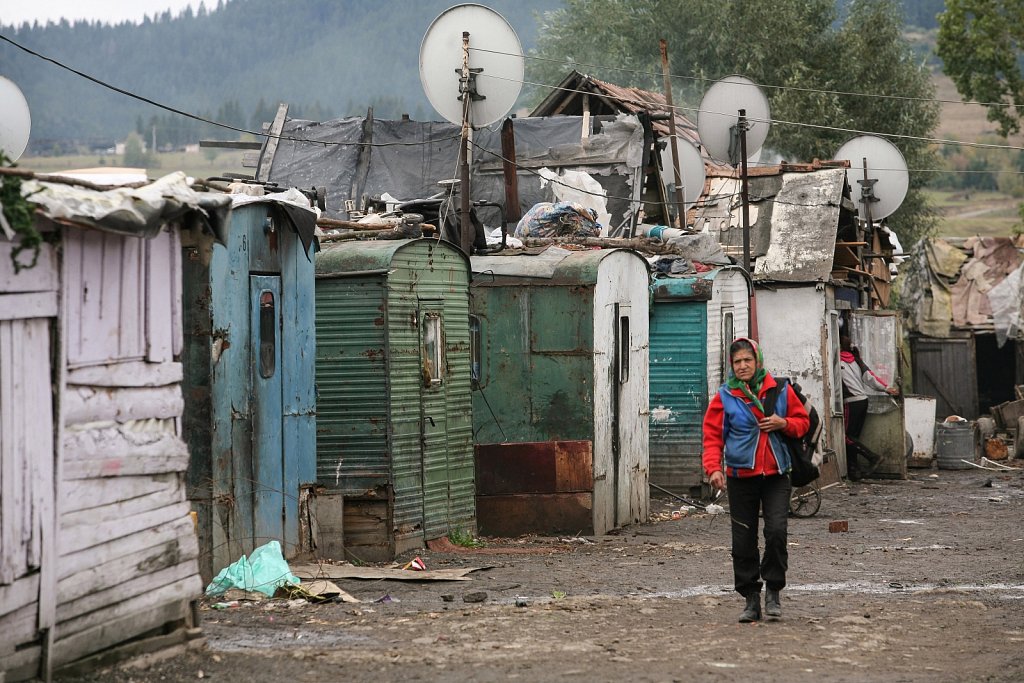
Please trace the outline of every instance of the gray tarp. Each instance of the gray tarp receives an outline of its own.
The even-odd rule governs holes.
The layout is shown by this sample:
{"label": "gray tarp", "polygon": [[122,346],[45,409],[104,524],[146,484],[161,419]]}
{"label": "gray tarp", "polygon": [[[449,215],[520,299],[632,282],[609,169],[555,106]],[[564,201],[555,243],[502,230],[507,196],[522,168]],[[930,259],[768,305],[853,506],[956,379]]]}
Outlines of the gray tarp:
{"label": "gray tarp", "polygon": [[[428,197],[442,191],[437,182],[458,177],[459,127],[447,122],[385,121],[357,117],[317,123],[299,120],[287,120],[272,165],[269,180],[285,187],[327,186],[327,217],[348,218],[345,202],[352,199],[358,206],[363,196],[379,196],[386,192],[403,201]],[[514,119],[521,214],[538,202],[554,200],[550,186],[541,189],[541,178],[534,173],[538,168],[579,168],[593,175],[609,194],[608,208],[616,225],[629,215],[628,201],[642,150],[643,132],[636,117],[626,116],[602,123],[599,132],[585,140],[581,139],[582,117],[559,117]],[[501,170],[501,125],[473,132],[472,199],[505,204],[504,180]],[[484,214],[484,219],[491,227],[498,225],[496,216]]]}

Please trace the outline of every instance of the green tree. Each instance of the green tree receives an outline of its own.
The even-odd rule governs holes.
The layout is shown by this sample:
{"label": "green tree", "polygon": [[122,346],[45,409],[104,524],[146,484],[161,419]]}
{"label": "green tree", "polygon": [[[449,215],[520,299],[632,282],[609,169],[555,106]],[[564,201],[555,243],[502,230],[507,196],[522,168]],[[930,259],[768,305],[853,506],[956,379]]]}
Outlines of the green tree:
{"label": "green tree", "polygon": [[963,98],[987,103],[989,120],[998,124],[1002,135],[1019,132],[1021,127],[1021,113],[1019,107],[1024,106],[1024,76],[1021,68],[1022,46],[1024,42],[1024,0],[946,0],[946,10],[939,16],[937,51],[944,64],[944,71],[954,82]]}
{"label": "green tree", "polygon": [[123,162],[126,167],[139,167],[144,168],[148,166],[150,159],[149,154],[146,153],[143,141],[140,135],[134,131],[126,137],[125,145],[124,158]]}
{"label": "green tree", "polygon": [[[542,59],[528,61],[527,81],[555,84],[573,68],[619,84],[662,90],[658,38],[668,37],[675,104],[686,107],[691,118],[701,96],[714,79],[738,73],[764,85],[774,120],[765,147],[791,160],[828,159],[855,130],[906,136],[890,140],[902,150],[910,168],[933,168],[934,154],[926,143],[911,138],[931,136],[939,117],[929,72],[902,37],[903,15],[897,0],[861,0],[850,4],[848,14],[837,24],[834,0],[780,0],[771,3],[710,0],[567,0],[563,9],[545,14],[533,55]],[[928,178],[911,172],[911,189],[901,209],[888,221],[907,245],[930,231],[936,222],[920,190]],[[534,102],[548,94],[547,89],[534,89]],[[842,94],[853,92],[893,97],[871,97]]]}

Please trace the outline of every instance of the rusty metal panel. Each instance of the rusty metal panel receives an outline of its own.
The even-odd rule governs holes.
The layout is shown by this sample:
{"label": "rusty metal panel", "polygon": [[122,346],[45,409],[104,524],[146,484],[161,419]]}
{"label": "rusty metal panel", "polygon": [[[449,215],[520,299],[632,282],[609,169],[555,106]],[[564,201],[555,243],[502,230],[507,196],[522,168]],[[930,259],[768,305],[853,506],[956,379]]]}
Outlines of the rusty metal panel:
{"label": "rusty metal panel", "polygon": [[941,420],[950,415],[957,415],[972,420],[979,416],[978,392],[974,336],[955,338],[934,338],[915,335],[911,337],[911,351],[913,367],[913,385],[915,393],[936,398],[936,417]]}
{"label": "rusty metal panel", "polygon": [[511,537],[531,533],[550,534],[593,534],[593,496],[590,492],[523,495],[477,496],[477,518],[480,533],[489,536]]}
{"label": "rusty metal panel", "polygon": [[592,443],[588,441],[555,441],[549,442],[482,444],[476,447],[477,492],[481,496],[524,493],[557,493],[593,491],[593,464]]}

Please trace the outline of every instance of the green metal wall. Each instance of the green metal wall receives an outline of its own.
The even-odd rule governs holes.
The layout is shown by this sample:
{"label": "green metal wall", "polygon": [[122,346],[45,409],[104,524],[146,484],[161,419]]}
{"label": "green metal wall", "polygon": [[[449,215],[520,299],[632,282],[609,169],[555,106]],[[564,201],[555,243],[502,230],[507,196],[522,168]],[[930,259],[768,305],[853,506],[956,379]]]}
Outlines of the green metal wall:
{"label": "green metal wall", "polygon": [[387,436],[388,417],[387,338],[384,316],[385,283],[383,274],[349,278],[318,279],[316,286],[317,479],[320,484],[347,494],[358,494],[387,484],[390,477]]}
{"label": "green metal wall", "polygon": [[[393,490],[387,534],[397,552],[457,528],[475,532],[475,499],[469,355],[468,265],[464,256],[453,246],[428,240],[412,240],[401,244],[353,246],[352,255],[342,258],[336,248],[322,260],[325,271],[317,281],[318,481],[355,499],[379,488],[377,495],[386,495],[388,484]],[[441,316],[444,367],[442,382],[436,386],[424,386],[420,336],[421,321],[428,312]],[[373,272],[344,274],[343,264]]]}
{"label": "green metal wall", "polygon": [[482,389],[473,393],[476,439],[477,443],[519,442],[593,439],[593,383],[593,287],[541,284],[533,285],[518,279],[513,285],[475,285],[471,293],[471,310],[481,319],[482,353]]}
{"label": "green metal wall", "polygon": [[707,301],[654,301],[650,327],[650,482],[685,495],[695,493],[689,489],[701,486],[701,470],[702,420],[708,404],[707,371]]}

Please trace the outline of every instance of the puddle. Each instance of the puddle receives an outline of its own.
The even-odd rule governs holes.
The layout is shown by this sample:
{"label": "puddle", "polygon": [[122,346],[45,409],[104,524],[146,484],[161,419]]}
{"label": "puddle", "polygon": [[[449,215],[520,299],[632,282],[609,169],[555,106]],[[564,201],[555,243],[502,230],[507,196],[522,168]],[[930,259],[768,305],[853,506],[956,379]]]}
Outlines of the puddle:
{"label": "puddle", "polygon": [[283,648],[325,647],[347,645],[370,644],[375,640],[363,635],[348,634],[334,630],[327,632],[311,630],[297,631],[290,627],[276,628],[245,627],[215,628],[215,624],[204,624],[203,628],[208,646],[212,651],[229,652],[236,652],[252,650],[269,650]]}

